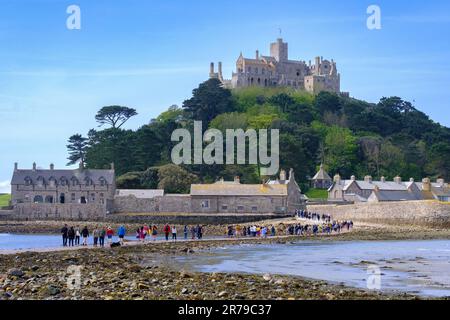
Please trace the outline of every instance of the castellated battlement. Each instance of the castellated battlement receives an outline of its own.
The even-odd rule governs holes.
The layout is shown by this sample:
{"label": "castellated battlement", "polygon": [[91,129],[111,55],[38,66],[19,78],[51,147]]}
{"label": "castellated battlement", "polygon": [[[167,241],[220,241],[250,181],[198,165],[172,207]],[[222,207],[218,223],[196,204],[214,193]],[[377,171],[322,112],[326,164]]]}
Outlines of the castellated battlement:
{"label": "castellated battlement", "polygon": [[211,63],[209,77],[218,79],[228,88],[242,88],[254,86],[265,87],[290,87],[295,89],[304,90],[315,94],[324,91],[337,93],[341,93],[340,86],[340,75],[337,70],[337,66],[334,60],[326,60],[321,57],[315,57],[315,63],[298,60],[289,60],[288,44],[280,38],[270,45],[270,56],[263,56],[257,49],[254,58],[245,58],[241,53],[236,62],[236,70],[232,75],[232,79],[228,80],[224,79],[222,69],[222,63],[218,62],[218,70],[216,72],[214,63]]}

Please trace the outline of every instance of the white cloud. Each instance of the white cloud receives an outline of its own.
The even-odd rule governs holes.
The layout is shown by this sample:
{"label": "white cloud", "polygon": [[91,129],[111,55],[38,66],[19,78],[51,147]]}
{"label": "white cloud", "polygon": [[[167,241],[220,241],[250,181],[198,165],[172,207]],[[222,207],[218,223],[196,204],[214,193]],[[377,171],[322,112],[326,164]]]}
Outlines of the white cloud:
{"label": "white cloud", "polygon": [[8,195],[11,191],[10,181],[6,180],[8,181],[0,181],[0,194],[4,193],[8,193]]}

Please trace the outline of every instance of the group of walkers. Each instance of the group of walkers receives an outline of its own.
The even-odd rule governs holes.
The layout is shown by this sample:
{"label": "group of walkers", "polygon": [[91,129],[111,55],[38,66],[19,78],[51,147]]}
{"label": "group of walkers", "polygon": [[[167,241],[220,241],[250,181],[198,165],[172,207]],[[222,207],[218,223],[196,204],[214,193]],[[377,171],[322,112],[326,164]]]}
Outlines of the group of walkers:
{"label": "group of walkers", "polygon": [[[65,247],[84,246],[88,246],[88,239],[92,234],[93,240],[93,244],[96,248],[96,246],[104,247],[106,237],[108,244],[112,244],[112,239],[114,234],[114,230],[110,227],[104,228],[96,226],[91,233],[86,225],[81,229],[77,226],[73,226],[69,227],[66,223],[61,230],[63,245]],[[125,238],[126,230],[123,225],[118,228],[117,233],[119,238],[119,242],[122,246]],[[82,240],[81,245],[80,240]]]}
{"label": "group of walkers", "polygon": [[296,216],[299,218],[310,220],[318,221],[320,222],[321,221],[326,223],[330,223],[331,221],[331,216],[329,215],[316,213],[312,213],[305,210],[296,210]]}
{"label": "group of walkers", "polygon": [[333,221],[331,222],[325,222],[321,224],[303,225],[300,224],[290,225],[287,227],[286,232],[289,235],[297,235],[301,236],[306,235],[312,235],[325,234],[330,235],[332,232],[339,233],[343,230],[347,230],[348,231],[353,228],[353,221],[345,221],[341,222],[337,221]]}
{"label": "group of walkers", "polygon": [[[77,226],[69,226],[65,224],[61,231],[64,247],[81,246],[87,246],[89,237],[93,237],[93,246],[105,247],[105,239],[108,245],[113,244],[113,235],[117,235],[120,241],[114,244],[116,246],[123,245],[126,234],[126,229],[122,224],[115,232],[111,227],[103,228],[96,226],[91,232],[87,226],[80,228]],[[136,238],[143,242],[147,239],[156,241],[159,233],[157,225],[151,224],[149,225],[143,225],[136,230]],[[197,239],[200,240],[203,238],[204,230],[204,226],[200,225],[190,227],[186,225],[182,228],[184,240],[192,239],[193,240]],[[178,233],[177,226],[167,224],[163,226],[162,231],[166,241],[170,239],[176,241]]]}
{"label": "group of walkers", "polygon": [[[152,239],[153,241],[157,241],[158,231],[158,227],[155,225],[149,224],[151,225],[145,225],[138,228],[136,232],[136,238],[143,242],[145,241],[147,237]],[[190,227],[186,225],[183,228],[184,240],[189,240],[189,234],[191,239],[203,239],[203,230],[204,226],[199,225]],[[178,228],[174,225],[165,224],[163,227],[162,232],[164,235],[166,242],[170,239],[176,241],[178,236]]]}
{"label": "group of walkers", "polygon": [[244,226],[237,225],[235,226],[227,226],[227,234],[228,238],[243,237],[258,237],[267,238],[269,235],[273,237],[276,235],[276,229],[273,225],[269,226],[258,226],[260,225]]}

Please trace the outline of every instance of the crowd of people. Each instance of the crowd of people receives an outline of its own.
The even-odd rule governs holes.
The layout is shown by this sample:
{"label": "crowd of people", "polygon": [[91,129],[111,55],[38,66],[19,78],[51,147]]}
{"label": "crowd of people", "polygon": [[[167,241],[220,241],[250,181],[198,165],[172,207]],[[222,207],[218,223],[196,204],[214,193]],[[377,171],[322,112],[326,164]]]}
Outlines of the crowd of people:
{"label": "crowd of people", "polygon": [[[113,245],[113,236],[116,234],[119,240],[115,245],[124,245],[124,240],[127,232],[125,227],[121,224],[115,232],[111,227],[104,228],[96,226],[91,232],[87,226],[81,228],[77,226],[69,226],[65,224],[61,231],[63,243],[63,247],[88,246],[88,239],[92,237],[94,247],[99,246],[104,248],[106,239],[108,245]],[[158,227],[152,223],[148,225],[143,225],[136,230],[136,239],[142,242],[150,239],[156,242],[158,235]],[[199,225],[190,227],[186,225],[183,228],[184,240],[193,239],[203,239],[204,226]],[[165,224],[162,231],[167,242],[170,238],[176,242],[178,231],[175,225]]]}
{"label": "crowd of people", "polygon": [[[87,226],[82,228],[64,225],[61,231],[64,247],[83,246],[88,246],[88,237],[93,236],[93,247],[105,247],[105,238],[108,245],[119,246],[124,244],[124,239],[126,235],[126,230],[123,225],[119,226],[116,232],[110,227],[104,228],[100,227],[96,227],[90,232]],[[353,221],[334,221],[330,215],[314,213],[303,210],[298,210],[295,215],[301,219],[309,220],[310,223],[303,224],[299,223],[285,226],[281,229],[282,233],[284,229],[286,235],[294,235],[303,236],[323,234],[339,233],[343,230],[349,230],[353,228]],[[262,237],[260,238],[275,237],[277,234],[277,228],[273,225],[255,225],[250,226],[232,225],[228,226],[226,230],[227,238],[250,237]],[[136,239],[143,242],[152,240],[156,242],[159,232],[157,225],[153,224],[147,224],[139,227],[136,231]],[[203,239],[204,226],[200,225],[192,226],[185,225],[181,228],[184,240],[193,239]],[[165,224],[161,231],[166,241],[178,239],[178,230],[175,225]],[[113,237],[116,233],[120,241],[113,244]]]}
{"label": "crowd of people", "polygon": [[329,215],[316,213],[312,213],[305,210],[296,210],[296,215],[298,218],[317,221],[321,221],[326,223],[330,223],[331,221],[331,216]]}
{"label": "crowd of people", "polygon": [[[100,227],[96,227],[90,232],[87,226],[80,229],[78,226],[72,226],[68,227],[66,223],[61,230],[63,245],[65,247],[84,246],[88,246],[88,239],[91,235],[93,239],[93,246],[97,246],[104,247],[106,238],[108,244],[111,244],[114,233],[114,230],[110,227],[104,228]],[[126,232],[125,226],[120,226],[117,231],[117,234],[119,238],[119,242],[122,246]]]}

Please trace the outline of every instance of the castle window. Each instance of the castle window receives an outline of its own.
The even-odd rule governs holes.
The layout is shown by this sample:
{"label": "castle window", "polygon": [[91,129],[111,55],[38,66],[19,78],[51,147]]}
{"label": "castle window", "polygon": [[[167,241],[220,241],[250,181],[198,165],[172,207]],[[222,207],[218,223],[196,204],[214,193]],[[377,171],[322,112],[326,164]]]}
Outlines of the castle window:
{"label": "castle window", "polygon": [[31,186],[32,184],[32,179],[30,177],[26,177],[24,181],[25,182],[25,186]]}
{"label": "castle window", "polygon": [[43,187],[45,183],[45,181],[43,177],[41,176],[40,175],[37,179],[37,183],[39,187]]}
{"label": "castle window", "polygon": [[91,201],[94,202],[95,202],[95,195],[93,192],[91,195]]}
{"label": "castle window", "polygon": [[228,210],[228,205],[223,204],[222,207],[221,205],[222,210]]}
{"label": "castle window", "polygon": [[210,207],[210,203],[209,200],[203,200],[201,203],[201,208],[208,208]]}
{"label": "castle window", "polygon": [[60,185],[62,186],[66,186],[68,185],[68,181],[67,178],[63,177],[61,177],[60,180]]}
{"label": "castle window", "polygon": [[257,206],[252,206],[252,212],[257,212],[258,209]]}
{"label": "castle window", "polygon": [[244,206],[240,205],[238,207],[237,205],[237,210],[240,211],[244,211]]}
{"label": "castle window", "polygon": [[80,203],[82,204],[86,204],[87,202],[86,197],[82,196],[80,199]]}
{"label": "castle window", "polygon": [[106,186],[106,179],[104,177],[100,177],[99,182],[101,187],[102,186]]}
{"label": "castle window", "polygon": [[53,200],[53,196],[46,196],[45,201],[45,203],[53,203],[54,201]]}
{"label": "castle window", "polygon": [[36,195],[33,200],[34,203],[43,203],[44,201],[43,197],[39,195]]}
{"label": "castle window", "polygon": [[65,195],[66,194],[62,193],[60,195],[60,201],[58,201],[62,204],[66,203],[65,202]]}
{"label": "castle window", "polygon": [[56,187],[57,183],[56,179],[54,177],[50,177],[49,179],[49,183],[50,187]]}
{"label": "castle window", "polygon": [[71,202],[75,202],[76,200],[76,195],[77,194],[73,193],[71,195]]}
{"label": "castle window", "polygon": [[93,182],[92,181],[89,177],[87,177],[83,180],[85,181],[85,186],[92,186]]}
{"label": "castle window", "polygon": [[75,177],[73,177],[71,178],[72,186],[76,186],[79,185],[79,182],[77,178]]}

